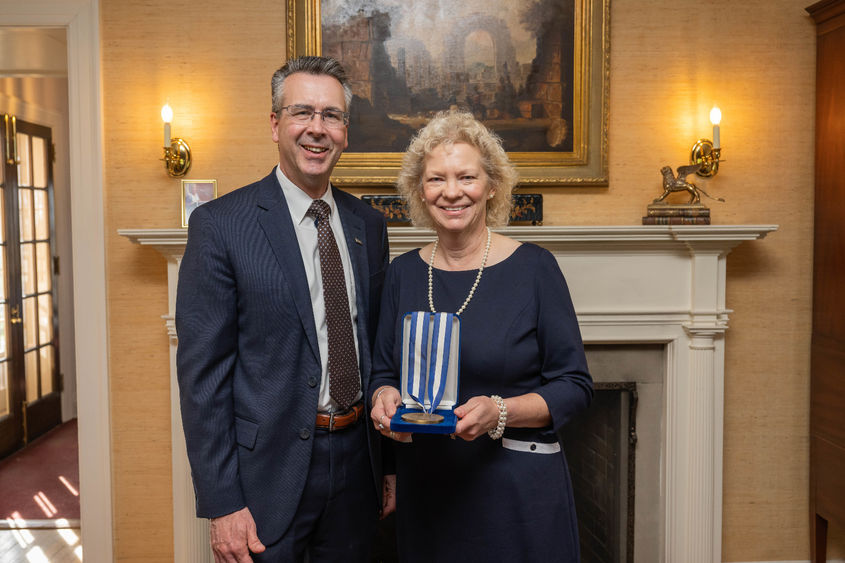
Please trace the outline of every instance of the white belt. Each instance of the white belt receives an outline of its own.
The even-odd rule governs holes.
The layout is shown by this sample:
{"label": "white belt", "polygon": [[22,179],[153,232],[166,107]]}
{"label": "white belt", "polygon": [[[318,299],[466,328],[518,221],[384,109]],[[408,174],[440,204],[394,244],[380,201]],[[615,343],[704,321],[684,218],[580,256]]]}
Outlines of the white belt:
{"label": "white belt", "polygon": [[552,454],[560,452],[561,448],[559,442],[550,443],[546,443],[523,441],[505,438],[502,438],[502,446],[507,449],[524,452],[540,454]]}

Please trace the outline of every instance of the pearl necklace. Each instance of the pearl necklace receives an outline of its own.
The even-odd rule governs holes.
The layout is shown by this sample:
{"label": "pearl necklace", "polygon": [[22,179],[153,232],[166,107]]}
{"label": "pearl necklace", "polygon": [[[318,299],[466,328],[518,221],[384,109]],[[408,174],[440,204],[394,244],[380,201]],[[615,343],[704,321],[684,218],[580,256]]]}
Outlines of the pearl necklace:
{"label": "pearl necklace", "polygon": [[[479,269],[474,283],[471,288],[467,297],[463,304],[455,314],[460,315],[465,309],[472,298],[481,278],[488,256],[491,244],[491,229],[487,226],[487,239],[481,265]],[[428,268],[428,299],[431,312],[435,313],[437,312],[434,306],[433,295],[433,265],[437,248],[439,242],[439,238],[435,240]]]}

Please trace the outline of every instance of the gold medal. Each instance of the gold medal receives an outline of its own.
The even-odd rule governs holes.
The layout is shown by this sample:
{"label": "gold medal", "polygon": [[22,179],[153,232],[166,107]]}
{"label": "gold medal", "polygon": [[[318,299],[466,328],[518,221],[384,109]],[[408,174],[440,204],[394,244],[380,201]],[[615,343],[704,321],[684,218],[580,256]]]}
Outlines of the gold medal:
{"label": "gold medal", "polygon": [[420,424],[438,424],[444,420],[443,416],[435,413],[413,412],[402,414],[402,420],[413,423]]}

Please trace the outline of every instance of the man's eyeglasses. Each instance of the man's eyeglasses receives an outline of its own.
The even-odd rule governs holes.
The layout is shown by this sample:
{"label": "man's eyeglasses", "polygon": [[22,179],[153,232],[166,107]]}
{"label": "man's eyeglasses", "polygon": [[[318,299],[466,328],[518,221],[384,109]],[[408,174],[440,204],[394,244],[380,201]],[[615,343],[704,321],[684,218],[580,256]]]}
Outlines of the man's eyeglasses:
{"label": "man's eyeglasses", "polygon": [[293,120],[303,124],[311,122],[315,114],[319,114],[324,125],[331,128],[339,128],[348,124],[349,118],[349,113],[334,109],[326,109],[322,111],[316,111],[313,107],[305,105],[288,105],[279,109],[286,110]]}

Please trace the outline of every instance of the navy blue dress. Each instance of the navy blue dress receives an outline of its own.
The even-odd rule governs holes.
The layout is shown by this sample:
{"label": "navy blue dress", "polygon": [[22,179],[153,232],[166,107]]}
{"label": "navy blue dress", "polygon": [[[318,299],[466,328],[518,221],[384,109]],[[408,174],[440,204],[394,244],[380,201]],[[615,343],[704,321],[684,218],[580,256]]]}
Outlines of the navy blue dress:
{"label": "navy blue dress", "polygon": [[[395,444],[397,479],[397,537],[401,561],[579,561],[577,524],[569,473],[563,453],[540,453],[510,449],[484,435],[471,442],[437,435],[414,434],[412,444]],[[566,283],[554,257],[548,251],[532,244],[522,244],[506,260],[486,268],[474,296],[461,316],[461,341],[459,405],[474,396],[497,394],[505,398],[532,392],[542,395],[549,408],[553,423],[545,429],[506,429],[504,438],[521,441],[521,445],[558,443],[556,431],[589,405],[592,397],[592,381],[588,371],[580,333]],[[428,311],[427,264],[416,249],[395,259],[387,273],[374,354],[372,390],[387,383],[399,388],[400,347],[395,344],[401,335],[401,316],[408,311]],[[438,311],[456,311],[464,301],[478,272],[434,270],[434,303]]]}

